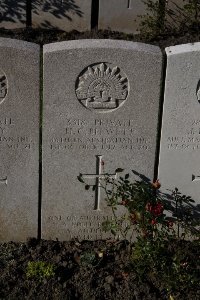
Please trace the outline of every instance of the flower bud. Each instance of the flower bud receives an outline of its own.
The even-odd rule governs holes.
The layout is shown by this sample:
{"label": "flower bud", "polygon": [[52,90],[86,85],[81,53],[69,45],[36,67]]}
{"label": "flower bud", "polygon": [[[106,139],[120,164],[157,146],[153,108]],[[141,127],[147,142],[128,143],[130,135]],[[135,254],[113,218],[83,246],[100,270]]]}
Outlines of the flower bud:
{"label": "flower bud", "polygon": [[155,189],[159,189],[161,186],[160,181],[159,183],[159,179],[158,179],[152,183],[153,188]]}

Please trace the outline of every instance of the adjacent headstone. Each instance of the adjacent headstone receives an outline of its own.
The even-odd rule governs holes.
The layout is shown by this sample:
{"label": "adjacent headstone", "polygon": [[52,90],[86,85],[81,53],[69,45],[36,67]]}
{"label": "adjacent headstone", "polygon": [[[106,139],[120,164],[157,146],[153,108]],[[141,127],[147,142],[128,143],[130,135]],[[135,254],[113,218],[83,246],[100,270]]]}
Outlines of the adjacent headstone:
{"label": "adjacent headstone", "polygon": [[160,156],[159,175],[163,190],[178,188],[181,193],[191,196],[196,201],[200,204],[200,150],[200,64],[200,43],[182,45],[166,48],[167,58],[167,68],[163,117]]}
{"label": "adjacent headstone", "polygon": [[146,15],[146,7],[144,3],[140,0],[99,0],[99,15],[98,28],[104,30],[109,30],[122,32],[132,34],[139,33],[139,25],[141,21],[141,15]]}
{"label": "adjacent headstone", "polygon": [[187,19],[188,22],[189,18],[187,18],[188,13],[187,14],[185,9],[184,11],[184,6],[189,4],[189,1],[187,0],[181,1],[183,0],[169,0],[165,2],[165,14],[166,24],[168,28],[176,29],[180,29],[181,26],[181,29],[184,23],[185,25],[186,19]]}
{"label": "adjacent headstone", "polygon": [[[42,237],[46,239],[54,239],[67,240],[74,238],[93,240],[107,237],[101,230],[102,222],[111,217],[111,213],[105,202],[105,195],[100,187],[107,172],[113,178],[119,178],[120,174],[116,173],[117,168],[124,168],[127,173],[134,169],[152,179],[154,170],[158,112],[160,92],[162,57],[160,49],[154,46],[124,41],[100,40],[81,40],[44,45],[44,105],[43,128],[43,180],[42,203]],[[84,190],[84,185],[77,180],[79,173],[83,173],[83,178],[92,188],[88,191]]]}
{"label": "adjacent headstone", "polygon": [[26,0],[14,1],[16,0],[1,0],[0,5],[0,28],[11,29],[22,28],[26,27]]}
{"label": "adjacent headstone", "polygon": [[40,49],[38,45],[26,42],[10,39],[0,38],[0,196],[0,242],[7,241],[24,241],[29,237],[36,237],[38,225],[38,211],[39,145],[39,57]]}
{"label": "adjacent headstone", "polygon": [[59,29],[65,31],[69,31],[76,30],[81,32],[86,31],[91,29],[91,10],[92,0],[64,0],[60,1],[56,0],[38,0],[32,2],[32,25],[34,29],[38,27],[47,29],[52,28]]}

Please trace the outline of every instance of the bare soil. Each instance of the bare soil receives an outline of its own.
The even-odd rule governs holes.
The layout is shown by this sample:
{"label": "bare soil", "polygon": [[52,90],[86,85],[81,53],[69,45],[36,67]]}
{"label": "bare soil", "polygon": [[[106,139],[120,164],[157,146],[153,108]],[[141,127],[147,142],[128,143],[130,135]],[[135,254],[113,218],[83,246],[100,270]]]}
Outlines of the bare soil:
{"label": "bare soil", "polygon": [[[148,275],[145,281],[141,282],[130,262],[125,241],[99,241],[91,242],[87,241],[79,242],[77,241],[65,242],[30,239],[25,243],[8,243],[0,244],[0,299],[32,299],[89,300],[146,300],[169,299],[169,294],[162,283],[156,282]],[[27,269],[28,263],[34,261],[45,261],[55,266],[55,273],[51,278],[27,277]],[[174,299],[183,300],[200,300],[200,287],[194,290],[182,284],[177,291]],[[195,266],[200,268],[198,249],[198,245],[186,242],[180,247],[185,247],[189,258],[194,260]],[[173,246],[173,252],[177,248]]]}
{"label": "bare soil", "polygon": [[70,40],[87,39],[110,39],[125,40],[139,42],[147,43],[159,46],[163,51],[166,47],[181,44],[199,42],[200,40],[200,30],[189,29],[176,32],[167,32],[164,34],[152,38],[139,35],[134,35],[126,34],[118,32],[114,32],[106,30],[94,30],[81,33],[77,31],[72,31],[68,33],[63,31],[57,30],[46,30],[27,28],[26,29],[6,30],[0,29],[0,37],[14,38],[36,43],[42,45],[50,43]]}

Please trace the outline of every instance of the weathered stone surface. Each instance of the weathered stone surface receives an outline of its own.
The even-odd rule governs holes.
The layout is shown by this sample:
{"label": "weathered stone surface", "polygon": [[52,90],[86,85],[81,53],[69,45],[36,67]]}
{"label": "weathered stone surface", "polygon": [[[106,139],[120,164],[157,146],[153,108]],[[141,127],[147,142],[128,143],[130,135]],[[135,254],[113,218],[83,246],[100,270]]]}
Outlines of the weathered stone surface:
{"label": "weathered stone surface", "polygon": [[11,39],[0,38],[0,138],[0,189],[1,193],[0,202],[0,241],[24,241],[29,237],[37,237],[38,212],[38,197],[39,141],[38,143],[39,135],[39,54],[40,50],[38,45]]}
{"label": "weathered stone surface", "polygon": [[141,18],[138,16],[146,14],[146,7],[142,1],[140,0],[99,0],[99,14],[98,29],[109,29],[114,31],[118,31],[128,33],[138,33],[139,25]]}
{"label": "weathered stone surface", "polygon": [[101,40],[81,40],[44,45],[44,92],[43,147],[43,181],[42,204],[42,238],[68,240],[72,237],[77,237],[81,239],[98,239],[107,237],[101,230],[101,222],[112,215],[104,200],[105,196],[102,189],[85,191],[84,186],[76,179],[81,172],[85,180],[90,185],[99,184],[98,179],[102,181],[103,173],[109,173],[112,177],[121,176],[114,171],[118,168],[124,168],[127,173],[134,169],[152,179],[154,171],[158,110],[159,102],[162,61],[162,57],[159,47],[123,41]]}
{"label": "weathered stone surface", "polygon": [[11,29],[20,28],[22,28],[26,27],[26,0],[22,0],[18,1],[14,0],[1,0],[0,7],[0,28]]}
{"label": "weathered stone surface", "polygon": [[91,29],[91,8],[92,0],[64,0],[60,1],[54,0],[37,0],[32,3],[32,25],[35,29],[37,27],[44,28],[55,28],[66,31],[76,30],[81,32],[86,31]]}
{"label": "weathered stone surface", "polygon": [[199,198],[200,185],[199,178],[200,174],[200,168],[199,164],[200,158],[200,94],[199,90],[200,76],[200,43],[182,45],[166,48],[167,58],[167,68],[165,92],[164,108],[162,128],[161,146],[160,153],[159,178],[162,184],[163,190],[178,188],[183,193],[194,198],[200,204],[200,196]]}

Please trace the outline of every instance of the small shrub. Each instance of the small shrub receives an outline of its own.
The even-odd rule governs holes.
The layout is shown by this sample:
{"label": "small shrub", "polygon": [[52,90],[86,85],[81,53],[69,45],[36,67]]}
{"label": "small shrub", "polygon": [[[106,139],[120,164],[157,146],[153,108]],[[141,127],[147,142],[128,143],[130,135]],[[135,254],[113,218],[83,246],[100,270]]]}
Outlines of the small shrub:
{"label": "small shrub", "polygon": [[42,261],[35,261],[37,262],[31,261],[33,262],[28,262],[27,271],[26,269],[26,274],[27,278],[34,278],[40,281],[41,281],[44,279],[48,279],[54,276],[55,274],[55,267],[53,264]]}
{"label": "small shrub", "polygon": [[[116,179],[112,178],[104,172],[104,178],[101,182],[101,187],[105,192],[107,205],[111,208],[113,215],[113,219],[104,221],[102,225],[104,231],[109,231],[116,237],[120,236],[129,241],[128,246],[130,258],[130,266],[136,273],[140,280],[151,280],[161,289],[166,290],[172,300],[174,294],[189,288],[194,289],[199,285],[199,272],[200,264],[198,251],[199,247],[199,211],[195,210],[194,201],[189,196],[183,195],[179,192],[177,188],[168,195],[163,194],[159,191],[160,183],[157,179],[153,184],[148,179],[134,171],[134,175],[139,175],[142,180],[131,182],[129,173]],[[80,182],[85,183],[86,191],[89,187],[80,174],[78,178]],[[188,244],[196,253],[195,258],[190,255]],[[192,242],[185,241],[186,237],[194,239]],[[137,233],[136,242],[132,243],[132,239]],[[123,169],[118,169],[114,172],[118,173],[123,172]],[[121,213],[122,206],[125,213]]]}
{"label": "small shrub", "polygon": [[93,266],[95,264],[96,260],[96,256],[95,252],[91,251],[87,251],[83,252],[80,256],[80,263],[84,266]]}
{"label": "small shrub", "polygon": [[[198,0],[184,0],[178,4],[174,1],[158,0],[155,1],[151,0],[142,0],[146,7],[146,15],[140,15],[141,20],[139,26],[139,30],[142,36],[147,39],[153,39],[159,36],[175,34],[179,34],[192,29],[195,32],[199,33],[200,23],[200,4]],[[170,5],[171,4],[168,8],[168,1]]]}
{"label": "small shrub", "polygon": [[144,15],[140,15],[141,21],[139,26],[139,30],[142,35],[145,38],[153,38],[166,32],[167,28],[165,2],[165,0],[158,1],[148,0],[141,1],[145,4],[147,13]]}

